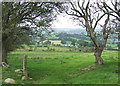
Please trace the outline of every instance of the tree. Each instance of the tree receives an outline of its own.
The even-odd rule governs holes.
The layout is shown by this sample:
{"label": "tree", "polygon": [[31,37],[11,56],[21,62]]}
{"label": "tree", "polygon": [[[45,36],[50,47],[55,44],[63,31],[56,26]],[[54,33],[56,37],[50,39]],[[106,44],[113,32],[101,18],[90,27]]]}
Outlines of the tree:
{"label": "tree", "polygon": [[66,44],[66,42],[63,38],[61,41],[62,44]]}
{"label": "tree", "polygon": [[84,40],[82,39],[78,41],[78,43],[79,47],[84,46]]}
{"label": "tree", "polygon": [[49,27],[51,26],[51,22],[55,19],[56,15],[53,13],[59,6],[60,8],[60,4],[52,2],[46,3],[48,2],[2,2],[2,62],[4,62],[8,64],[7,59],[7,53],[13,50],[14,50],[23,44],[30,44],[32,40],[32,36],[36,34],[37,34],[37,32],[42,33],[40,34],[37,35],[41,35],[44,30],[44,32],[51,32],[51,29]]}
{"label": "tree", "polygon": [[50,48],[49,48],[51,44],[51,41],[47,40],[47,42],[46,40],[44,44],[47,45],[48,50],[48,52]]}
{"label": "tree", "polygon": [[[108,5],[108,1],[103,1],[97,2],[97,6],[105,13],[109,14],[114,17],[116,18],[116,20],[120,21],[120,1],[118,0],[111,0],[111,1]],[[109,5],[110,4],[112,5]]]}
{"label": "tree", "polygon": [[74,47],[76,43],[76,42],[75,38],[74,40],[73,38],[71,43]]}
{"label": "tree", "polygon": [[82,39],[78,41],[78,43],[79,47],[83,46],[83,47],[87,46],[90,47],[94,47],[94,46],[93,42],[86,42],[86,41]]}
{"label": "tree", "polygon": [[48,40],[45,42],[43,43],[46,45],[50,45],[52,43]]}
{"label": "tree", "polygon": [[[68,8],[66,11],[67,14],[73,16],[73,19],[78,21],[81,26],[85,27],[88,35],[91,39],[93,42],[95,46],[95,54],[94,52],[95,58],[95,62],[99,64],[104,64],[104,62],[101,56],[102,52],[103,51],[107,41],[108,37],[112,32],[113,29],[114,31],[115,26],[116,25],[112,23],[110,18],[111,18],[109,13],[105,13],[97,7],[95,2],[92,3],[90,0],[86,1],[85,0],[81,1],[79,0],[77,1],[70,1],[70,3],[71,9]],[[99,26],[101,28],[101,32],[96,32],[95,29]],[[101,19],[103,24],[100,24],[100,23]]]}
{"label": "tree", "polygon": [[[117,29],[115,30],[118,34],[118,38],[120,38],[120,1],[118,0],[111,0],[110,4],[112,5],[109,5],[107,1],[101,1],[97,3],[97,5],[99,8],[100,9],[105,13],[109,14],[114,17],[115,17],[115,20],[114,18],[112,22],[116,24]],[[101,4],[100,5],[100,3],[101,3]]]}

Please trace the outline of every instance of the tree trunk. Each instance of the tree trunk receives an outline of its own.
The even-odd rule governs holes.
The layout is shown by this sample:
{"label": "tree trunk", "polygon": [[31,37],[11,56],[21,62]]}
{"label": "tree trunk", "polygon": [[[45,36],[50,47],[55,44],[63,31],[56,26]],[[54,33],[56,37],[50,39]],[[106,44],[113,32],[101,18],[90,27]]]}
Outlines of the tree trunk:
{"label": "tree trunk", "polygon": [[96,48],[95,51],[94,56],[95,54],[95,63],[102,64],[104,64],[104,62],[102,58],[101,57],[101,53],[102,55],[103,48]]}
{"label": "tree trunk", "polygon": [[48,52],[50,49],[49,48],[49,44],[48,47]]}
{"label": "tree trunk", "polygon": [[2,46],[2,62],[6,62],[4,63],[8,64],[7,57],[7,52],[4,46]]}

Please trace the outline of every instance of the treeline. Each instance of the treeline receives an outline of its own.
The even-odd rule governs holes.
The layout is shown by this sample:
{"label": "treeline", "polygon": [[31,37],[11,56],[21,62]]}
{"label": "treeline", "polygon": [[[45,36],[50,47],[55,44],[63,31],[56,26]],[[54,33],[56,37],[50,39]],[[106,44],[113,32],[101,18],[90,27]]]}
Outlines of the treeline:
{"label": "treeline", "polygon": [[83,33],[77,34],[72,34],[64,33],[63,33],[56,34],[57,38],[58,36],[60,40],[63,39],[67,41],[72,41],[72,38],[81,39],[87,40],[91,41],[90,37],[89,37]]}
{"label": "treeline", "polygon": [[[46,37],[43,36],[43,37],[39,39],[40,41],[49,40],[61,40],[61,43],[64,44],[69,44],[79,47],[81,46],[86,47],[84,46],[90,47],[94,47],[94,43],[92,42],[90,37],[89,37],[84,33],[74,33],[76,34],[65,33],[61,32],[63,33],[55,33],[50,36]],[[112,49],[114,44],[115,45],[116,45],[117,48],[118,42],[116,42],[117,36],[118,35],[111,35],[108,39],[112,40],[107,42],[108,45],[106,45],[106,48],[108,48]],[[34,45],[36,42],[37,41],[34,41]],[[97,39],[100,40],[101,42],[101,39]]]}

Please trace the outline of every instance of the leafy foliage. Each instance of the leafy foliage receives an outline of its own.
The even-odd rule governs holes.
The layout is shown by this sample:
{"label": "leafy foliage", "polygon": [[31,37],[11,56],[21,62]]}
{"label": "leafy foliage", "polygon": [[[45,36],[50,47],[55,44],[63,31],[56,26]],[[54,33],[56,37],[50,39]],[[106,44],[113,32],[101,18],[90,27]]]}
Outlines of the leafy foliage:
{"label": "leafy foliage", "polygon": [[61,41],[62,44],[66,44],[66,42],[63,38]]}
{"label": "leafy foliage", "polygon": [[2,33],[2,38],[3,46],[2,44],[3,54],[2,58],[6,58],[7,55],[4,55],[20,46],[22,44],[29,44],[33,43],[31,42],[34,35],[37,35],[42,36],[42,33],[48,33],[52,31],[50,28],[51,25],[53,20],[55,19],[56,15],[57,14],[53,13],[59,7],[60,7],[59,3],[56,4],[55,2],[50,3],[44,2],[3,2],[2,5],[2,28],[3,26]]}
{"label": "leafy foliage", "polygon": [[76,40],[74,39],[73,38],[71,43],[74,47],[76,44]]}
{"label": "leafy foliage", "polygon": [[50,45],[52,43],[48,40],[45,42],[43,43],[46,45]]}

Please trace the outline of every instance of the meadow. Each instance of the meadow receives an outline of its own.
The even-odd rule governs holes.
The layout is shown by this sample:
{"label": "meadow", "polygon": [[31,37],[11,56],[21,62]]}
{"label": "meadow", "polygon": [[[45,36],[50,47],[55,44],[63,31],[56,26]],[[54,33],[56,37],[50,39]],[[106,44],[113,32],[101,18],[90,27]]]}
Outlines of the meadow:
{"label": "meadow", "polygon": [[[84,71],[80,71],[80,69],[88,67],[90,65],[94,64],[95,61],[94,52],[83,52],[73,51],[69,51],[70,48],[66,47],[51,47],[53,50],[53,48],[56,50],[52,51],[48,51],[46,47],[39,47],[35,50],[30,51],[26,50],[20,50],[20,49],[13,51],[8,54],[8,62],[10,66],[10,68],[3,68],[2,71],[2,79],[3,77],[2,83],[5,84],[4,81],[7,78],[14,78],[12,79],[16,80],[16,84],[117,84],[118,82],[118,72],[119,74],[118,67],[118,51],[112,51],[104,50],[102,56],[104,60],[105,64],[103,65],[97,65],[97,64],[92,68],[90,70]],[[32,78],[32,80],[21,80],[22,74],[17,73],[13,72],[17,69],[22,69],[23,65],[23,58],[24,54],[27,54],[28,58],[27,59],[28,63],[27,64],[28,76]]]}

